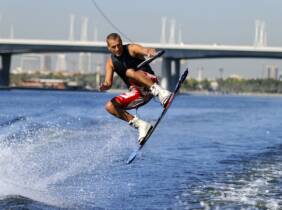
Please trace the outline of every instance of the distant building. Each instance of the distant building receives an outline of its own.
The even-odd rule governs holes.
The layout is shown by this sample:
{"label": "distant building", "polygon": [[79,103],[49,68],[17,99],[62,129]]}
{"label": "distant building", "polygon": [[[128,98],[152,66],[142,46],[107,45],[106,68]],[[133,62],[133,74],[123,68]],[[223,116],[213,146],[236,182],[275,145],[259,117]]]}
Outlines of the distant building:
{"label": "distant building", "polygon": [[23,81],[20,85],[21,87],[36,88],[49,88],[62,89],[66,89],[66,81],[59,79],[30,79]]}
{"label": "distant building", "polygon": [[279,69],[274,65],[268,65],[266,69],[267,71],[267,79],[272,79],[279,80]]}
{"label": "distant building", "polygon": [[236,74],[233,74],[228,77],[228,78],[240,80],[243,78],[241,76]]}
{"label": "distant building", "polygon": [[44,62],[43,67],[44,69],[42,70],[47,71],[51,71],[52,69],[52,56],[48,54],[45,54],[44,57]]}
{"label": "distant building", "polygon": [[217,91],[219,86],[218,82],[216,81],[211,81],[210,85],[212,90],[215,91]]}
{"label": "distant building", "polygon": [[197,81],[200,82],[203,80],[203,67],[201,67],[197,69],[198,74],[197,77]]}

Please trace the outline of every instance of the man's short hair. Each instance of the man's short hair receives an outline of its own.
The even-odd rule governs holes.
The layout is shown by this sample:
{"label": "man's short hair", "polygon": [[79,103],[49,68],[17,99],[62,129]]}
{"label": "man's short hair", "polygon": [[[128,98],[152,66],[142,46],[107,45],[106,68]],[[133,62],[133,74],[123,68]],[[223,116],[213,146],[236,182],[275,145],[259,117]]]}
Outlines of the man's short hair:
{"label": "man's short hair", "polygon": [[121,38],[119,34],[115,33],[110,33],[106,38],[107,43],[109,41],[107,40],[114,39],[119,39],[121,42]]}

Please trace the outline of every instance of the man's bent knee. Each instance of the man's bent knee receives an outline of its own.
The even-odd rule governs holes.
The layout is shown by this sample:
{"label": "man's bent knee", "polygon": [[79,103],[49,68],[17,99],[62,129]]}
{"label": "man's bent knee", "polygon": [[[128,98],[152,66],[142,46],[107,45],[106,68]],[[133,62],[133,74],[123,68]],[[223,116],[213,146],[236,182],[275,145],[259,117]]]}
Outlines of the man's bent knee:
{"label": "man's bent knee", "polygon": [[120,108],[120,105],[114,100],[110,100],[112,101],[108,101],[105,106],[105,108],[108,112],[112,113],[117,109],[115,108]]}
{"label": "man's bent knee", "polygon": [[126,76],[133,79],[134,77],[135,79],[135,73],[136,73],[134,69],[127,69],[126,72]]}
{"label": "man's bent knee", "polygon": [[109,101],[105,104],[105,108],[108,112],[112,113],[115,108],[112,102],[110,101]]}

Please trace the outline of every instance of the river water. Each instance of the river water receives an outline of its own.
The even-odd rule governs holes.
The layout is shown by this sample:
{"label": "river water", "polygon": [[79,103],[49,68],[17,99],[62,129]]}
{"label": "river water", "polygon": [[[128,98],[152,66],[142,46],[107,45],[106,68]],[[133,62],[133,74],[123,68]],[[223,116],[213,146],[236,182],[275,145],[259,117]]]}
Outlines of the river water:
{"label": "river water", "polygon": [[[13,90],[12,91],[0,91],[0,209],[123,209],[282,209],[282,134],[281,130],[282,114],[282,97],[230,96],[207,96],[179,95],[162,121],[135,161],[130,165],[126,165],[126,160],[137,145],[137,131],[105,112],[103,105],[115,94],[105,93],[58,91],[35,91]],[[138,115],[144,119],[154,121],[162,111],[157,101],[153,101],[138,111]]]}

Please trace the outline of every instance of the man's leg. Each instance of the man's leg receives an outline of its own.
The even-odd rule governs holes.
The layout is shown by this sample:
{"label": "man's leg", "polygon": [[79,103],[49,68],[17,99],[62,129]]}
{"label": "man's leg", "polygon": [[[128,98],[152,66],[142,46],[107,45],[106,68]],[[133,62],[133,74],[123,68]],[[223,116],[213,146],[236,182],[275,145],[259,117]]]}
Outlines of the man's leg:
{"label": "man's leg", "polygon": [[150,88],[154,83],[151,78],[145,76],[144,72],[142,71],[136,71],[133,69],[128,69],[126,72],[126,76],[133,80],[135,83],[141,86],[143,86],[147,88]]}
{"label": "man's leg", "polygon": [[165,107],[171,95],[171,92],[165,89],[164,89],[155,82],[151,81],[153,80],[147,76],[146,75],[142,70],[138,70],[136,71],[133,69],[127,69],[126,74],[127,78],[128,77],[136,83],[140,85],[149,89],[150,89],[151,94],[155,96],[158,96],[159,99],[161,104]]}
{"label": "man's leg", "polygon": [[128,122],[134,118],[134,116],[129,113],[122,108],[121,109],[121,104],[120,104],[113,99],[113,100],[107,102],[105,107],[108,112],[117,117],[120,119],[124,120],[124,121]]}
{"label": "man's leg", "polygon": [[151,96],[146,97],[142,96],[141,95],[139,88],[132,88],[130,92],[119,95],[112,99],[111,101],[107,102],[105,107],[108,112],[117,117],[129,123],[129,125],[137,129],[139,133],[138,142],[141,144],[148,132],[152,127],[153,126],[149,123],[140,119],[136,116],[134,116],[127,112],[126,109],[131,109],[136,108],[143,105],[148,102],[151,98]]}

